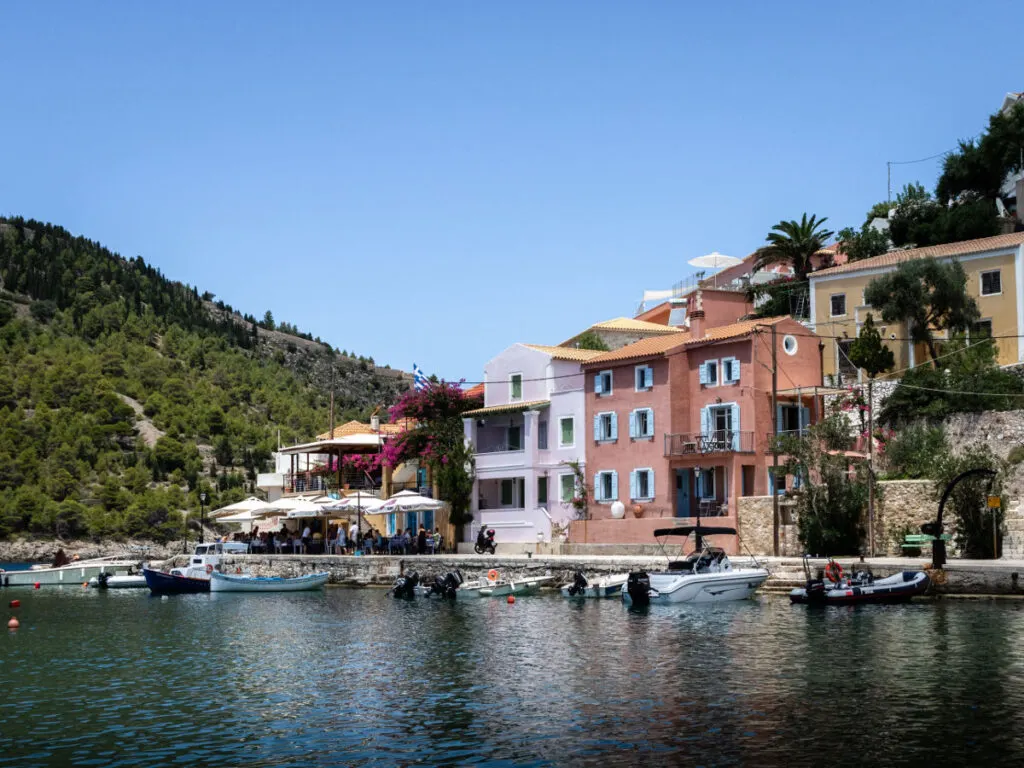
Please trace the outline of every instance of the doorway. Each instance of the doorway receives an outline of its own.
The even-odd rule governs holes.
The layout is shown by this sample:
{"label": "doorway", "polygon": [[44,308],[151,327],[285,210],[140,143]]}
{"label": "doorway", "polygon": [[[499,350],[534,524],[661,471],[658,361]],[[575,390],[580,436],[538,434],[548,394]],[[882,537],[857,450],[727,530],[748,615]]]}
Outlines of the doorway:
{"label": "doorway", "polygon": [[675,516],[687,518],[691,516],[690,501],[691,473],[691,469],[675,469],[675,476],[676,498],[675,512]]}

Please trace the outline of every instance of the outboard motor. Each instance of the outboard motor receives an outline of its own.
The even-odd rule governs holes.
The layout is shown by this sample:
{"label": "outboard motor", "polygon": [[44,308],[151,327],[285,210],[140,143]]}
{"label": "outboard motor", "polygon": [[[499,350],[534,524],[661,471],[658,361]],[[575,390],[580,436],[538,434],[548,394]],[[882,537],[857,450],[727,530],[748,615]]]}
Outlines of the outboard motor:
{"label": "outboard motor", "polygon": [[98,588],[104,589],[108,587],[108,582],[109,574],[105,572],[100,572],[97,576]]}
{"label": "outboard motor", "polygon": [[578,596],[583,594],[588,584],[588,582],[584,575],[580,572],[575,572],[573,584],[568,589],[569,596]]}
{"label": "outboard motor", "polygon": [[415,597],[415,593],[416,587],[419,583],[418,572],[412,572],[406,575],[400,575],[397,579],[391,591],[392,595],[397,598],[410,598]]}
{"label": "outboard motor", "polygon": [[443,598],[454,599],[459,586],[464,582],[461,573],[457,570],[454,572],[450,572],[443,577],[435,577],[434,583],[431,585],[430,594],[439,596]]}
{"label": "outboard motor", "polygon": [[638,606],[644,606],[649,605],[651,588],[649,575],[645,572],[630,572],[627,580],[626,591],[633,605]]}
{"label": "outboard motor", "polygon": [[808,604],[824,604],[825,602],[827,589],[823,580],[817,579],[815,580],[808,580],[805,586]]}

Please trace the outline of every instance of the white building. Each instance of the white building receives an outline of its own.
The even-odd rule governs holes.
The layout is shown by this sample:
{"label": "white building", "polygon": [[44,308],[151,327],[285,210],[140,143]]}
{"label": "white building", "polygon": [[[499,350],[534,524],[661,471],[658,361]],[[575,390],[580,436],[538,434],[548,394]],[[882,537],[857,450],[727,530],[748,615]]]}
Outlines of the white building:
{"label": "white building", "polygon": [[495,529],[498,544],[550,542],[552,522],[563,526],[574,516],[570,502],[576,492],[573,472],[565,462],[584,462],[586,441],[584,377],[579,365],[602,352],[566,347],[514,344],[485,365],[485,407],[464,413],[465,438],[474,449],[476,472],[472,505],[473,523],[467,527],[468,540],[474,539],[480,527]]}

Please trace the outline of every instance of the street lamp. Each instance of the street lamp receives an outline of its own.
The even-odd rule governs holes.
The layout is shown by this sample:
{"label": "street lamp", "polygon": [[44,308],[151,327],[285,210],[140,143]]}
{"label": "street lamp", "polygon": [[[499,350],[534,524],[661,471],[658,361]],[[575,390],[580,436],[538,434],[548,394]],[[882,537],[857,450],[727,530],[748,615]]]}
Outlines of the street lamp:
{"label": "street lamp", "polygon": [[200,529],[200,544],[204,543],[204,534],[205,506],[208,500],[208,494],[204,491],[199,494],[201,510]]}

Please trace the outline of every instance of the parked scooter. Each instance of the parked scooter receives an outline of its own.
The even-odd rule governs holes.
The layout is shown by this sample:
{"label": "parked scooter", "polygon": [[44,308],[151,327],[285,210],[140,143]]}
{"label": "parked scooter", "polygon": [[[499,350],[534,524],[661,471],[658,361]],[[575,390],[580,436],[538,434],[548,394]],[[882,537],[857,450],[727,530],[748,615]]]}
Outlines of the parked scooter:
{"label": "parked scooter", "polygon": [[474,546],[474,551],[478,554],[484,554],[486,551],[493,555],[496,551],[495,534],[495,530],[481,528]]}

